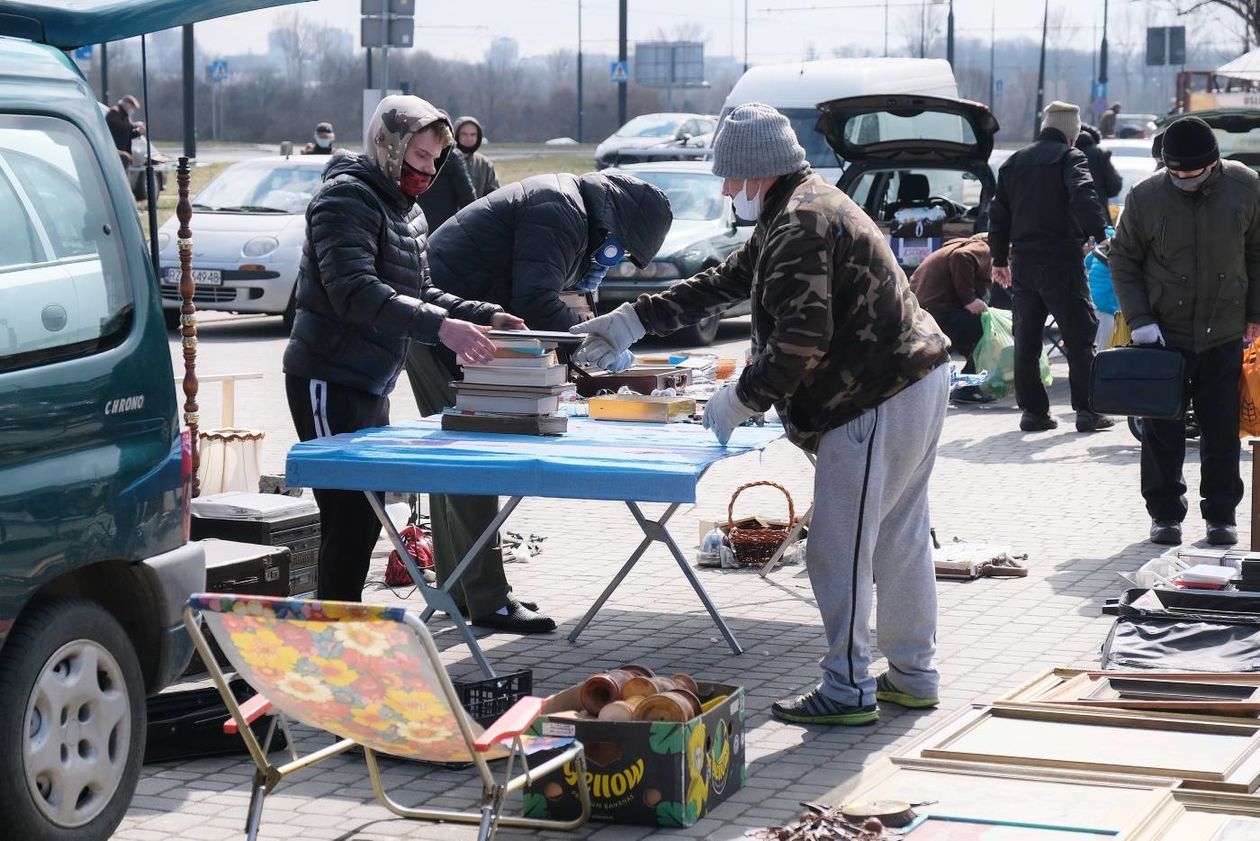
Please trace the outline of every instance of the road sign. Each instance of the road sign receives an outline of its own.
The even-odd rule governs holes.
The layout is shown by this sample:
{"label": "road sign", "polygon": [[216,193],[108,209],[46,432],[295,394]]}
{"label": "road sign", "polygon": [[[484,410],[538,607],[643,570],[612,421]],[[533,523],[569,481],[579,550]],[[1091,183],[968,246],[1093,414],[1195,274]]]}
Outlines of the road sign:
{"label": "road sign", "polygon": [[83,62],[90,62],[93,54],[93,45],[84,45],[75,49],[73,56],[76,61]]}
{"label": "road sign", "polygon": [[628,62],[624,61],[615,61],[610,63],[610,81],[616,84],[626,84],[629,80]]}
{"label": "road sign", "polygon": [[1185,27],[1147,27],[1147,44],[1145,62],[1146,66],[1176,66],[1185,64],[1186,56]]}
{"label": "road sign", "polygon": [[210,75],[212,82],[219,83],[226,81],[229,74],[228,62],[224,59],[216,59],[211,62],[210,71]]}
{"label": "road sign", "polygon": [[361,45],[366,48],[371,47],[399,47],[408,48],[414,46],[414,32],[415,22],[413,17],[396,17],[392,18],[364,17],[361,21]]}

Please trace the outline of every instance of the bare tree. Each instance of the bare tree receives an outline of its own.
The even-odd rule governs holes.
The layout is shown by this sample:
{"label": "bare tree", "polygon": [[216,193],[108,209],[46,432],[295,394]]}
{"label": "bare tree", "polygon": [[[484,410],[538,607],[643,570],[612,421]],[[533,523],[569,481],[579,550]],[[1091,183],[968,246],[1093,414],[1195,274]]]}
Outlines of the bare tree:
{"label": "bare tree", "polygon": [[939,26],[936,21],[936,13],[935,4],[930,4],[925,0],[916,8],[906,8],[901,11],[897,23],[897,32],[904,40],[904,54],[908,56],[926,57],[938,51],[941,39]]}
{"label": "bare tree", "polygon": [[286,75],[289,82],[300,87],[302,83],[304,65],[316,55],[315,30],[297,10],[290,10],[279,15],[269,37],[283,57]]}
{"label": "bare tree", "polygon": [[1202,11],[1214,11],[1220,13],[1237,24],[1241,25],[1243,38],[1248,45],[1260,44],[1260,0],[1196,0],[1192,2],[1176,2],[1175,7],[1178,15],[1183,16]]}

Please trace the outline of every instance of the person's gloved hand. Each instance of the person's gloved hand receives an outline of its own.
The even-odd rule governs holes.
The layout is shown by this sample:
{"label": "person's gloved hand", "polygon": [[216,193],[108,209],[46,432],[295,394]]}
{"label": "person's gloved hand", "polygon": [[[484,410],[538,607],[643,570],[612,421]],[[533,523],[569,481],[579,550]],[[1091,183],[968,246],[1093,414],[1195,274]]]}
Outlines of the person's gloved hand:
{"label": "person's gloved hand", "polygon": [[1153,323],[1136,328],[1131,331],[1131,343],[1135,345],[1164,345],[1165,343],[1161,330],[1157,324]]}
{"label": "person's gloved hand", "polygon": [[[627,360],[629,347],[636,341],[647,334],[631,303],[624,303],[611,312],[571,327],[569,333],[588,336],[573,357],[574,362],[581,366],[591,365],[610,371],[623,370],[630,365]],[[621,364],[620,368],[608,366]]]}
{"label": "person's gloved hand", "polygon": [[744,405],[738,396],[734,385],[726,385],[712,395],[708,401],[703,416],[703,427],[711,431],[722,446],[726,446],[734,429],[745,421],[757,414],[757,411]]}

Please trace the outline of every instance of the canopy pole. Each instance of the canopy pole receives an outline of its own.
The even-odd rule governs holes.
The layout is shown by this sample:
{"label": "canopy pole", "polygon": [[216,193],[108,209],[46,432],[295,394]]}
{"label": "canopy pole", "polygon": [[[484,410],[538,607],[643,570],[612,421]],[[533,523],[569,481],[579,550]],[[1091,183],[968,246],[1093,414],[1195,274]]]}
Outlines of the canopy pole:
{"label": "canopy pole", "polygon": [[157,191],[156,176],[153,167],[151,136],[152,127],[148,107],[150,102],[148,89],[146,36],[141,35],[142,72],[142,93],[145,104],[146,127],[145,132],[146,160],[144,174],[146,187],[149,230],[150,255],[155,274],[160,279],[161,271],[158,242],[157,203]]}

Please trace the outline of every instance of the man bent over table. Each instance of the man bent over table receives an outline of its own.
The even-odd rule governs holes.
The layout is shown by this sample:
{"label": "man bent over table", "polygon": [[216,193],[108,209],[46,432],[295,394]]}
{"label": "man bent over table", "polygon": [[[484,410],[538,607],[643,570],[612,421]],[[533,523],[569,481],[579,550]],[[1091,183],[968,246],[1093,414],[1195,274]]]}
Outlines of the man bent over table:
{"label": "man bent over table", "polygon": [[[577,353],[579,363],[617,367],[624,351],[647,332],[664,335],[718,313],[734,302],[752,298],[752,360],[735,385],[726,385],[708,401],[703,422],[724,445],[737,425],[774,405],[792,442],[818,457],[807,565],[829,643],[821,683],[804,694],[772,705],[775,717],[794,722],[855,725],[878,720],[876,699],[914,708],[936,705],[940,678],[933,664],[937,605],[929,537],[928,486],[947,403],[949,345],[931,316],[920,308],[880,229],[843,193],[810,170],[788,120],[772,107],[754,102],[732,110],[714,142],[714,168],[740,217],[757,223],[750,239],[721,264],[673,287],[570,329],[589,336]],[[878,640],[891,668],[877,678],[869,675],[872,583],[880,588]]]}

